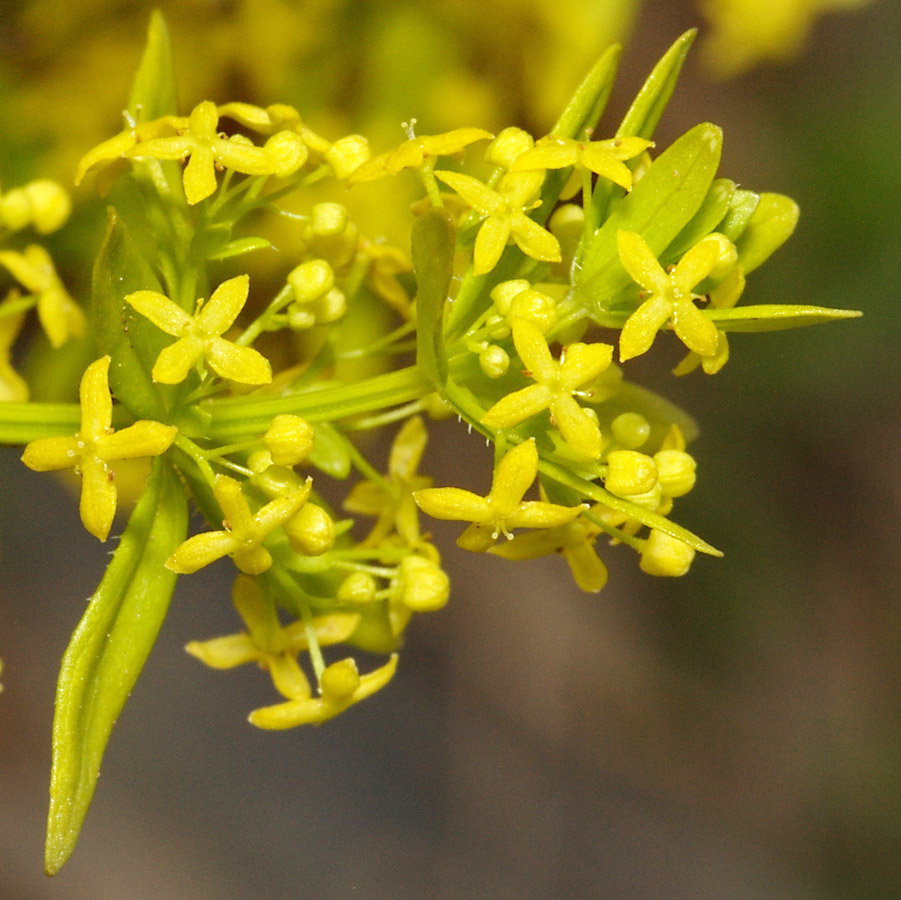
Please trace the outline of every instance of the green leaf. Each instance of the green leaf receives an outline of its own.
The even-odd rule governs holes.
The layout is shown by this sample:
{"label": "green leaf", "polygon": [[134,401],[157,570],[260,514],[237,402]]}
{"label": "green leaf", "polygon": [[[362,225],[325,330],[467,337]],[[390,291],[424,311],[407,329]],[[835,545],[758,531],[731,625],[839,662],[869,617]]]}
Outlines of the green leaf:
{"label": "green leaf", "polygon": [[144,53],[135,77],[128,103],[129,114],[138,123],[155,119],[165,115],[177,115],[177,102],[173,54],[170,36],[162,13],[155,9],[151,14]]}
{"label": "green leaf", "polygon": [[134,311],[123,299],[127,294],[141,289],[160,290],[159,282],[143,255],[137,249],[124,222],[114,208],[109,207],[106,233],[94,265],[90,313],[91,329],[101,354],[109,354],[112,358],[109,377],[112,392],[135,418],[165,419],[164,390],[152,382],[150,373],[159,351],[171,340],[148,320]]}
{"label": "green leaf", "polygon": [[656,65],[640,90],[623,120],[616,136],[636,136],[650,140],[674,90],[684,62],[697,34],[697,29],[691,29],[680,36],[668,50]]}
{"label": "green leaf", "polygon": [[[678,38],[654,67],[634,100],[616,133],[616,137],[633,136],[651,139],[674,90],[683,65],[697,33],[697,29],[691,29]],[[598,221],[603,218],[611,200],[620,189],[608,179],[598,179],[592,201]],[[625,163],[633,170],[638,162],[638,158]]]}
{"label": "green leaf", "polygon": [[177,576],[165,568],[163,563],[186,536],[188,517],[186,498],[176,475],[162,458],[157,459],[148,483],[105,574],[64,654],[57,687],[53,734],[53,755],[45,862],[47,874],[59,871],[74,849],[96,785],[103,754],[115,722],[138,677],[155,640],[166,613]]}
{"label": "green leaf", "polygon": [[327,422],[318,422],[313,425],[315,436],[313,447],[308,458],[308,462],[330,477],[343,480],[348,477],[351,467],[351,461],[346,444],[347,440],[340,432]]}
{"label": "green leaf", "polygon": [[729,212],[732,199],[735,192],[735,183],[727,179],[716,179],[712,184],[699,210],[670,244],[662,255],[665,262],[676,261],[693,245],[715,230]]}
{"label": "green leaf", "polygon": [[615,204],[609,218],[593,237],[581,269],[576,278],[576,286],[581,294],[601,306],[612,296],[631,283],[631,279],[619,261],[615,234],[621,229],[635,231],[641,234],[658,257],[700,209],[707,196],[719,162],[722,144],[722,132],[717,126],[707,123],[697,126],[682,136],[657,158],[628,195]]}
{"label": "green leaf", "polygon": [[799,215],[799,207],[790,197],[774,193],[765,193],[760,195],[760,200],[743,233],[736,243],[739,261],[747,274],[767,260],[788,238],[794,231]]}
{"label": "green leaf", "polygon": [[738,307],[722,310],[710,309],[704,310],[704,315],[715,323],[720,330],[736,332],[760,332],[782,330],[819,324],[832,321],[860,317],[862,313],[856,310],[848,310],[801,305],[788,305],[769,304]]}
{"label": "green leaf", "polygon": [[448,374],[448,369],[444,336],[444,308],[453,271],[455,243],[455,231],[452,219],[444,209],[432,208],[414,222],[411,239],[412,261],[417,282],[416,307],[416,331],[417,365],[422,374],[429,379],[439,393],[443,395]]}
{"label": "green leaf", "polygon": [[687,544],[700,552],[714,556],[723,556],[722,552],[689,531],[660,515],[610,493],[593,482],[580,478],[561,466],[542,460],[539,464],[539,471],[563,485],[577,491],[581,497],[599,503],[624,514],[646,526],[663,532]]}
{"label": "green leaf", "polygon": [[760,195],[752,191],[739,189],[733,194],[729,210],[724,218],[718,225],[717,230],[729,239],[734,242],[743,234],[760,202]]}
{"label": "green leaf", "polygon": [[237,239],[229,242],[219,249],[207,254],[206,258],[210,260],[222,260],[235,257],[260,249],[267,249],[273,246],[269,241],[261,237],[246,237],[248,238]]}
{"label": "green leaf", "polygon": [[622,50],[621,44],[613,44],[606,49],[578,87],[549,133],[577,139],[588,129],[593,129],[603,113],[613,87]]}

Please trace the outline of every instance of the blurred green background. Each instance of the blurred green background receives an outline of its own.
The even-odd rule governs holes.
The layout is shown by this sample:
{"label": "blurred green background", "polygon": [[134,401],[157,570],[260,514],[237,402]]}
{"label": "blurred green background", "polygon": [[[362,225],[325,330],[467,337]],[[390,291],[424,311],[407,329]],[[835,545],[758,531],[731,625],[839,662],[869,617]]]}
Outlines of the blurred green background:
{"label": "blurred green background", "polygon": [[[61,486],[20,466],[15,450],[0,451],[0,654],[6,663],[0,706],[0,896],[6,898],[551,898],[895,897],[898,884],[897,553],[899,392],[894,276],[899,204],[897,6],[884,2],[815,22],[806,49],[794,62],[720,82],[695,53],[657,136],[661,146],[704,119],[725,127],[724,174],[753,189],[782,191],[798,199],[803,213],[796,235],[749,283],[746,302],[794,302],[862,309],[865,318],[805,331],[735,336],[730,364],[717,377],[670,378],[666,358],[648,381],[693,412],[700,424],[698,488],[678,505],[677,518],[727,553],[724,560],[699,559],[684,580],[648,579],[622,547],[606,551],[611,582],[600,596],[578,594],[561,560],[515,565],[456,552],[453,528],[440,530],[454,584],[450,606],[413,624],[398,675],[387,691],[324,728],[269,735],[246,726],[245,711],[269,697],[262,673],[206,671],[180,650],[187,640],[234,631],[226,567],[182,581],[160,641],[111,741],[95,802],[73,860],[53,882],[40,875],[53,691],[59,657],[106,560],[106,551],[82,531]],[[613,39],[627,39],[623,67],[606,122],[611,130],[656,58],[683,29],[704,22],[695,3],[563,2],[289,2],[188,0],[162,3],[174,32],[184,106],[204,98],[294,102],[314,127],[369,133],[377,151],[401,138],[397,123],[416,115],[423,133],[469,123],[495,129],[514,122],[540,134],[591,57]],[[78,155],[117,128],[151,4],[139,2],[8,2],[0,29],[0,185],[11,186],[40,173],[67,180]],[[487,470],[482,443],[446,422],[436,429],[424,468],[442,484],[468,479],[475,464]],[[59,240],[66,280],[84,297],[89,238]]]}

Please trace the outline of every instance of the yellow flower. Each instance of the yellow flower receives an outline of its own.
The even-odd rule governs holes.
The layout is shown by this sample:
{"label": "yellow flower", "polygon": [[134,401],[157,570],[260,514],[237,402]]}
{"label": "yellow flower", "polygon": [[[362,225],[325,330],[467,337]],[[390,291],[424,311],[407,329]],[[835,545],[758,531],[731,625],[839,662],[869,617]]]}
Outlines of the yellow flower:
{"label": "yellow flower", "polygon": [[67,192],[56,182],[46,179],[39,179],[12,190],[0,197],[0,224],[11,230],[16,231],[31,225],[41,234],[49,234],[61,227],[71,213],[71,201]]}
{"label": "yellow flower", "polygon": [[264,729],[284,729],[306,724],[319,724],[336,716],[352,705],[370,696],[388,683],[396,671],[397,655],[393,654],[386,664],[372,672],[360,676],[355,661],[349,658],[331,664],[324,670],[320,679],[320,698],[311,697],[294,699],[283,703],[254,710],[249,717],[251,724]]}
{"label": "yellow flower", "polygon": [[112,430],[112,400],[108,386],[109,356],[104,356],[87,367],[80,384],[81,428],[73,437],[54,437],[35,440],[26,446],[22,459],[26,466],[36,471],[47,471],[73,468],[82,475],[80,514],[85,528],[102,541],[107,538],[115,514],[117,494],[112,472],[108,464],[112,461],[156,456],[167,450],[176,436],[178,428],[153,421],[141,420],[117,432]]}
{"label": "yellow flower", "polygon": [[43,247],[32,243],[21,253],[13,251],[0,251],[0,263],[29,291],[36,296],[38,317],[51,345],[55,348],[60,346],[71,337],[79,337],[84,334],[85,324],[84,314],[65,289],[56,272],[52,259]]}
{"label": "yellow flower", "polygon": [[[312,694],[309,683],[297,660],[297,654],[309,648],[308,632],[304,622],[299,620],[283,626],[279,620],[274,603],[266,598],[260,585],[253,577],[239,574],[234,583],[233,602],[247,630],[239,633],[187,644],[184,650],[212,668],[227,669],[252,662],[269,671],[276,689],[287,699],[309,698]],[[360,619],[357,613],[334,613],[316,617],[311,620],[312,629],[320,646],[343,642],[350,636]]]}
{"label": "yellow flower", "polygon": [[474,270],[476,274],[488,273],[497,263],[511,238],[525,254],[540,261],[559,262],[561,258],[560,246],[556,238],[526,214],[540,204],[537,195],[543,181],[543,174],[539,172],[515,172],[505,174],[498,183],[496,190],[465,174],[442,170],[434,172],[436,176],[449,185],[471,207],[485,216],[476,238],[473,254]]}
{"label": "yellow flower", "polygon": [[546,341],[539,328],[526,318],[514,318],[512,326],[514,344],[529,376],[538,382],[504,397],[482,416],[482,424],[492,428],[508,428],[546,409],[550,410],[552,423],[557,425],[567,443],[591,458],[597,458],[601,451],[601,434],[597,422],[573,397],[579,387],[592,381],[608,368],[612,360],[612,346],[601,343],[588,344],[576,343],[564,347],[559,361],[553,359]]}
{"label": "yellow flower", "polygon": [[388,473],[382,482],[367,480],[357,483],[349,493],[343,505],[348,512],[378,517],[368,537],[362,542],[362,546],[378,546],[395,529],[406,546],[416,546],[420,541],[418,513],[413,498],[413,492],[429,487],[433,480],[417,473],[428,439],[427,429],[421,417],[415,415],[404,424],[393,441],[388,460]]}
{"label": "yellow flower", "polygon": [[549,135],[539,140],[534,147],[518,156],[511,170],[515,172],[562,168],[572,166],[593,172],[614,182],[627,190],[631,189],[633,179],[631,171],[622,161],[638,156],[654,143],[637,137],[625,137],[599,141],[582,141],[555,135]]}
{"label": "yellow flower", "polygon": [[698,310],[693,301],[701,295],[693,294],[693,288],[707,277],[720,264],[725,238],[712,234],[702,239],[686,252],[669,273],[665,271],[644,239],[635,232],[622,230],[617,233],[618,254],[626,271],[647,292],[647,299],[630,315],[623,328],[620,339],[620,360],[625,361],[642,354],[649,349],[659,329],[669,323],[680,339],[689,349],[704,357],[711,357],[716,353],[718,341],[716,326]]}
{"label": "yellow flower", "polygon": [[509,560],[528,560],[555,553],[562,554],[569,566],[574,580],[580,589],[587,592],[599,592],[606,584],[608,575],[606,567],[595,550],[595,539],[602,529],[581,516],[573,521],[557,527],[517,535],[510,541],[490,547],[488,552]]}
{"label": "yellow flower", "polygon": [[123,155],[128,158],[154,158],[164,160],[181,160],[190,157],[183,176],[185,195],[188,203],[193,205],[213,194],[216,189],[216,165],[250,175],[275,174],[282,177],[294,172],[306,161],[306,148],[299,136],[292,132],[283,131],[274,134],[261,149],[245,139],[222,137],[217,130],[219,115],[216,105],[210,101],[203,101],[192,110],[185,127],[175,136],[146,139],[125,150]]}
{"label": "yellow flower", "polygon": [[512,540],[511,530],[519,527],[546,528],[560,526],[581,515],[582,506],[570,508],[542,501],[522,501],[523,496],[537,477],[538,455],[534,439],[529,439],[516,446],[502,458],[495,471],[491,490],[487,496],[482,497],[463,489],[450,487],[421,489],[413,494],[416,503],[425,513],[439,519],[468,521],[472,523],[456,541],[461,547],[479,552],[486,551],[501,534]]}
{"label": "yellow flower", "polygon": [[88,171],[97,166],[108,166],[125,159],[127,154],[141,142],[174,135],[188,124],[185,117],[165,116],[164,117],[128,128],[91,149],[79,162],[75,177],[75,184],[79,185]]}
{"label": "yellow flower", "polygon": [[[707,358],[691,351],[672,372],[678,376],[688,374],[700,365],[706,374],[715,374],[725,365],[729,358],[729,346],[726,334],[717,328],[717,345],[714,354]],[[724,309],[734,307],[740,298],[745,286],[744,272],[742,266],[736,266],[724,280],[709,293],[711,308]]]}
{"label": "yellow flower", "polygon": [[451,156],[460,152],[471,143],[492,138],[492,134],[482,129],[470,127],[456,129],[442,134],[412,137],[393,150],[373,157],[360,165],[348,178],[348,183],[352,184],[374,180],[389,175],[395,174],[405,168],[417,168],[427,164],[434,165],[434,158],[441,156]]}
{"label": "yellow flower", "polygon": [[679,577],[687,573],[695,555],[695,550],[687,544],[657,529],[652,529],[644,543],[640,558],[639,567],[648,574],[669,577]]}
{"label": "yellow flower", "polygon": [[29,395],[28,387],[26,383],[13,368],[11,362],[11,348],[20,330],[25,317],[25,311],[10,314],[5,312],[5,308],[19,299],[14,291],[0,305],[0,402],[26,402]]}
{"label": "yellow flower", "polygon": [[271,501],[259,509],[255,514],[251,512],[239,482],[227,476],[220,475],[215,478],[213,493],[224,515],[222,531],[207,532],[193,536],[180,545],[165,563],[166,567],[180,574],[190,574],[220,558],[229,555],[241,571],[251,575],[259,574],[269,569],[272,563],[271,555],[262,544],[271,532],[295,515],[305,504],[310,494],[312,480],[308,479],[303,486]]}
{"label": "yellow flower", "polygon": [[125,297],[126,302],[168,334],[180,339],[161,351],[151,372],[154,381],[166,384],[175,384],[184,380],[197,361],[203,358],[215,372],[224,378],[246,384],[257,385],[271,382],[272,376],[270,364],[259,352],[248,347],[240,347],[222,338],[222,334],[232,325],[245,304],[249,290],[249,276],[241,275],[222,283],[213,293],[205,306],[200,298],[197,302],[197,313],[192,317],[162,293],[146,290],[134,292]]}

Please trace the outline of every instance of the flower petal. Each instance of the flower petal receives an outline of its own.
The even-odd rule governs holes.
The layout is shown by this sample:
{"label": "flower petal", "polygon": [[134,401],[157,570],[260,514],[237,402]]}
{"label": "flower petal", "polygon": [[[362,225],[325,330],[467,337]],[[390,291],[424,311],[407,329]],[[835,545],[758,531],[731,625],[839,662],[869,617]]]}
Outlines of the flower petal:
{"label": "flower petal", "polygon": [[508,517],[521,502],[523,496],[535,480],[537,473],[538,454],[534,439],[530,438],[508,451],[498,464],[494,476],[491,492],[488,499],[495,517]]}
{"label": "flower petal", "polygon": [[212,369],[221,377],[244,384],[253,385],[268,384],[272,379],[272,373],[269,361],[257,351],[249,347],[240,347],[221,338],[214,338],[206,352],[206,357]]}
{"label": "flower petal", "polygon": [[655,293],[665,293],[671,291],[671,283],[669,277],[642,236],[635,232],[620,229],[617,233],[617,246],[620,259],[629,276],[642,287]]}
{"label": "flower petal", "polygon": [[222,335],[233,323],[240,313],[246,303],[249,291],[249,276],[245,274],[229,279],[218,286],[208,300],[201,308],[196,317],[196,322],[205,333],[211,335]]}
{"label": "flower petal", "polygon": [[413,496],[416,503],[423,512],[437,519],[450,520],[459,520],[484,523],[491,519],[491,510],[486,499],[466,490],[452,487],[428,488],[414,492]]}
{"label": "flower petal", "polygon": [[82,474],[82,486],[80,502],[80,515],[85,528],[101,541],[105,541],[109,533],[115,514],[117,493],[111,472],[103,461],[94,457],[84,457],[81,462]]}

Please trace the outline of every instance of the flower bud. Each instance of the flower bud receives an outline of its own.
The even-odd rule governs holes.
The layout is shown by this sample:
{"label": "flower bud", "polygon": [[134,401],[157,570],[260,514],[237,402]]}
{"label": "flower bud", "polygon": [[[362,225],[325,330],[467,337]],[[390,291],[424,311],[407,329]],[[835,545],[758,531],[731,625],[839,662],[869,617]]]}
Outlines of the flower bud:
{"label": "flower bud", "polygon": [[377,584],[372,575],[364,572],[354,572],[347,577],[338,588],[337,595],[338,602],[352,604],[366,604],[376,600]]}
{"label": "flower bud", "polygon": [[368,142],[366,138],[357,134],[353,134],[344,137],[333,143],[324,155],[325,160],[331,167],[337,179],[344,180],[356,169],[371,156]]}
{"label": "flower bud", "polygon": [[347,229],[349,222],[348,210],[342,204],[331,202],[322,202],[314,205],[310,212],[309,227],[312,234],[319,237],[326,237],[341,234]]}
{"label": "flower bud", "polygon": [[443,607],[448,601],[450,588],[448,576],[437,564],[421,556],[411,554],[403,559],[399,568],[400,574],[400,599],[405,606],[415,612],[435,611]]}
{"label": "flower bud", "polygon": [[684,451],[672,449],[658,451],[653,457],[658,470],[659,483],[664,494],[669,497],[680,497],[692,490],[696,480],[696,463],[693,457]]}
{"label": "flower bud", "polygon": [[256,473],[250,477],[251,483],[258,488],[270,499],[285,496],[291,492],[300,489],[303,483],[298,475],[289,466],[279,465],[270,465],[264,470]]}
{"label": "flower bud", "polygon": [[656,529],[652,529],[644,545],[641,555],[639,565],[642,571],[652,575],[661,576],[678,577],[687,573],[695,555],[695,550],[687,544]]}
{"label": "flower bud", "polygon": [[525,131],[516,127],[509,127],[502,130],[487,146],[484,155],[485,160],[493,165],[502,167],[509,170],[519,155],[524,152],[531,149],[534,145],[534,139]]}
{"label": "flower bud", "polygon": [[334,284],[334,273],[330,264],[322,259],[312,259],[297,266],[288,274],[287,281],[293,292],[296,302],[301,303],[310,303],[331,290]]}
{"label": "flower bud", "polygon": [[490,296],[495,306],[500,313],[505,316],[509,313],[511,304],[514,298],[520,293],[531,288],[531,283],[524,279],[514,279],[498,283],[490,292]]}
{"label": "flower bud", "polygon": [[615,417],[611,423],[611,428],[615,441],[623,448],[633,450],[643,445],[650,435],[650,424],[644,416],[633,412],[627,412]]}
{"label": "flower bud", "polygon": [[517,294],[510,303],[508,318],[521,317],[529,320],[538,327],[542,334],[547,334],[556,323],[557,317],[556,303],[552,297],[539,291],[530,288]]}
{"label": "flower bud", "polygon": [[270,426],[263,437],[263,441],[269,451],[276,466],[293,466],[302,462],[312,450],[314,439],[314,431],[311,425],[299,416],[283,414],[274,417]]}
{"label": "flower bud", "polygon": [[360,678],[355,661],[351,657],[329,665],[324,671],[320,679],[320,689],[323,699],[336,703],[348,700],[360,686]]}
{"label": "flower bud", "polygon": [[499,346],[495,345],[488,345],[479,353],[479,363],[484,374],[491,378],[498,378],[505,374],[509,366],[510,360],[509,356],[505,350]]}
{"label": "flower bud", "polygon": [[284,528],[293,550],[308,556],[316,556],[331,550],[334,545],[336,534],[334,522],[325,510],[313,503],[307,503],[301,510],[285,523]]}
{"label": "flower bud", "polygon": [[0,221],[8,230],[17,231],[27,227],[31,220],[31,206],[23,188],[18,188],[10,191],[0,199]]}
{"label": "flower bud", "polygon": [[294,173],[305,163],[308,156],[308,149],[299,135],[291,131],[280,131],[269,138],[265,143],[263,149],[271,157],[273,164],[273,173],[278,177],[287,177]]}
{"label": "flower bud", "polygon": [[647,455],[631,450],[614,450],[609,453],[607,459],[608,471],[605,480],[605,488],[613,494],[626,497],[645,493],[653,489],[657,481],[657,470],[653,459]]}

